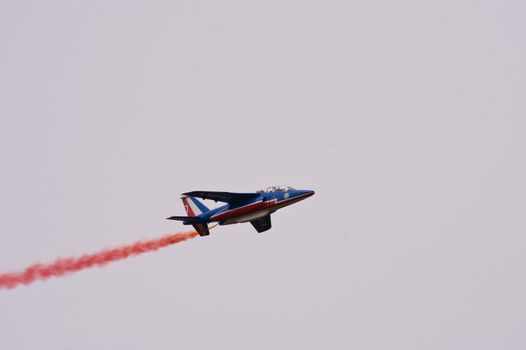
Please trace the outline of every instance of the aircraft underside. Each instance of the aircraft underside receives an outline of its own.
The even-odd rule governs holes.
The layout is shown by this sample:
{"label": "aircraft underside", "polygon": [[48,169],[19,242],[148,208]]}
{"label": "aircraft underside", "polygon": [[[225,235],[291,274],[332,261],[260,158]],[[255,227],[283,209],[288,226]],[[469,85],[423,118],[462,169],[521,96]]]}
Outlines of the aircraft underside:
{"label": "aircraft underside", "polygon": [[270,209],[266,209],[236,217],[232,218],[222,221],[219,222],[220,225],[225,225],[250,222],[259,219],[271,214],[277,210],[276,208],[272,208]]}

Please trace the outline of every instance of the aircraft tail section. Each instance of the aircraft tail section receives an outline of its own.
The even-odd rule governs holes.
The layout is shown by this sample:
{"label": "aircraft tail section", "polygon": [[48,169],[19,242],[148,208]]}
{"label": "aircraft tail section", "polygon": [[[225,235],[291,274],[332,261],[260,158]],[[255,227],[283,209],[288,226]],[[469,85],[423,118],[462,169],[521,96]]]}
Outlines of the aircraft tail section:
{"label": "aircraft tail section", "polygon": [[200,236],[206,236],[210,234],[208,225],[205,223],[195,223],[197,224],[192,224],[192,225],[196,231],[197,231]]}
{"label": "aircraft tail section", "polygon": [[204,213],[210,211],[207,207],[196,198],[192,196],[187,195],[183,195],[181,199],[183,203],[187,216],[172,216],[166,219],[182,221],[184,225],[192,225],[196,231],[200,236],[205,236],[209,235],[209,229],[207,219],[200,216]]}
{"label": "aircraft tail section", "polygon": [[209,235],[209,228],[207,223],[201,223],[199,222],[199,218],[195,217],[183,216],[173,216],[166,219],[173,220],[184,221],[183,224],[187,225],[191,224],[200,236],[204,236]]}
{"label": "aircraft tail section", "polygon": [[181,198],[183,202],[186,212],[189,217],[193,217],[198,216],[203,213],[209,211],[209,209],[195,197],[183,195]]}
{"label": "aircraft tail section", "polygon": [[172,220],[183,221],[183,224],[187,225],[190,224],[197,223],[199,222],[199,218],[195,217],[183,216],[172,216],[167,218],[168,220]]}

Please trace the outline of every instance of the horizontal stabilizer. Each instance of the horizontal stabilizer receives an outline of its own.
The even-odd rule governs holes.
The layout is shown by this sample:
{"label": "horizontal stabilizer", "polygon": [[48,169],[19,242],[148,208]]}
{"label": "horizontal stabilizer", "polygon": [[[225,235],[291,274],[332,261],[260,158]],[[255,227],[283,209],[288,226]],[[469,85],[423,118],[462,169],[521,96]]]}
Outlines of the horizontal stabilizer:
{"label": "horizontal stabilizer", "polygon": [[167,218],[169,220],[186,221],[184,222],[194,223],[198,222],[198,218],[197,217],[181,216],[172,216]]}
{"label": "horizontal stabilizer", "polygon": [[194,224],[192,225],[196,231],[197,231],[200,236],[205,236],[209,235],[209,229],[207,224],[205,223],[201,223],[199,224]]}

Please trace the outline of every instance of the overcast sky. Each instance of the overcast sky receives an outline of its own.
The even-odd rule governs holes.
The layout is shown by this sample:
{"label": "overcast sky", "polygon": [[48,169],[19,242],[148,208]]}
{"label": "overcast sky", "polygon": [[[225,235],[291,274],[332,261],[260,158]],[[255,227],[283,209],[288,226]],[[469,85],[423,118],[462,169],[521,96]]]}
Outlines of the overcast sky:
{"label": "overcast sky", "polygon": [[118,263],[0,293],[0,348],[7,349],[380,349],[526,349],[526,183],[526,6],[524,1],[195,1],[0,1],[0,271],[15,271],[35,262],[82,254],[188,228],[164,217],[185,214],[178,195],[189,190],[251,191],[277,183],[317,191],[315,196],[275,213],[271,230],[258,235],[250,224],[219,227],[211,235]]}

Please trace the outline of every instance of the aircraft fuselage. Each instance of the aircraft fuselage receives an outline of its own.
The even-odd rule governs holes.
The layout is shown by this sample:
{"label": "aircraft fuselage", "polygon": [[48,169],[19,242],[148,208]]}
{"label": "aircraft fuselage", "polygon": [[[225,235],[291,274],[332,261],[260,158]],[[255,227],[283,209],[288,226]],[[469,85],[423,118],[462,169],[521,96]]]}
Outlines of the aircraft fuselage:
{"label": "aircraft fuselage", "polygon": [[[183,221],[183,224],[189,225],[193,225],[200,235],[209,235],[208,223],[216,223],[223,225],[250,222],[258,232],[263,232],[271,228],[271,223],[270,214],[284,207],[295,203],[314,195],[315,192],[311,190],[296,190],[289,187],[277,187],[273,186],[261,191],[249,193],[239,193],[204,191],[195,191],[184,193],[182,197],[183,203],[188,216],[173,216],[168,219]],[[203,204],[197,198],[226,202],[227,204],[214,209],[209,209]]]}

